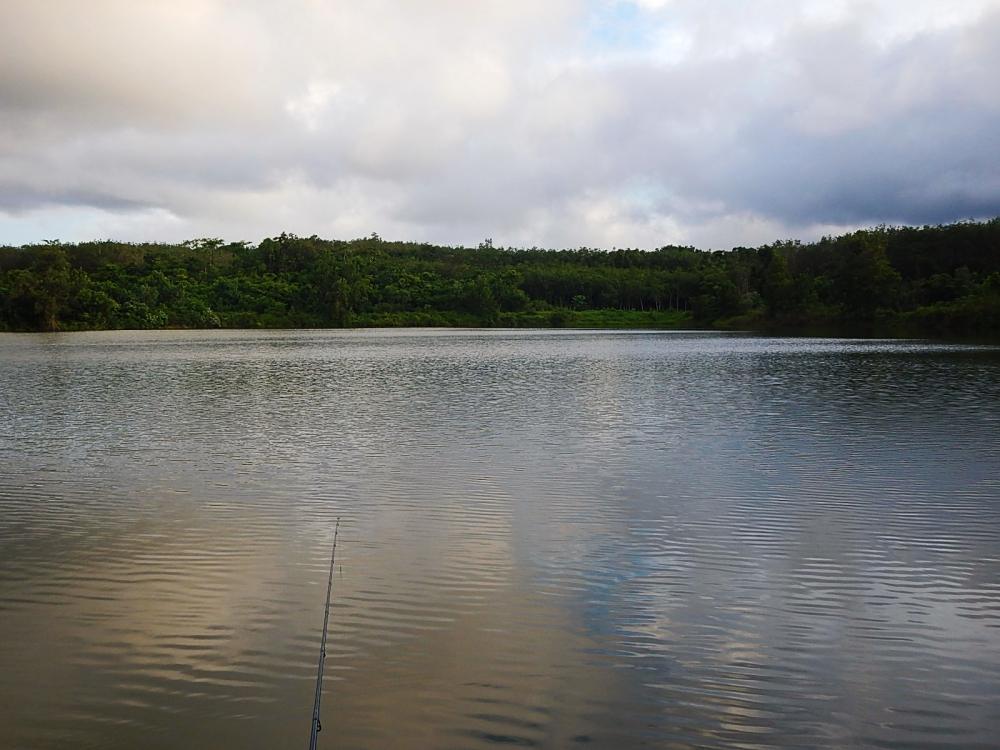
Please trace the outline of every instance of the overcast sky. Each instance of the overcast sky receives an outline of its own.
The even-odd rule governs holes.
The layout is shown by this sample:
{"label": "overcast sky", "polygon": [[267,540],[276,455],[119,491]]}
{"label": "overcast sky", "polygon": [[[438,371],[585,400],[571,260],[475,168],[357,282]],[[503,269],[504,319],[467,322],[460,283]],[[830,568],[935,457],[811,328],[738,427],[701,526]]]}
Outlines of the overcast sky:
{"label": "overcast sky", "polygon": [[1000,0],[636,0],[629,2],[569,0],[0,0],[0,243],[17,244],[45,239],[179,240],[204,236],[255,241],[282,231],[347,239],[376,232],[386,238],[473,245],[489,236],[498,245],[655,247],[672,243],[721,248],[830,233],[876,223],[935,223],[1000,214]]}

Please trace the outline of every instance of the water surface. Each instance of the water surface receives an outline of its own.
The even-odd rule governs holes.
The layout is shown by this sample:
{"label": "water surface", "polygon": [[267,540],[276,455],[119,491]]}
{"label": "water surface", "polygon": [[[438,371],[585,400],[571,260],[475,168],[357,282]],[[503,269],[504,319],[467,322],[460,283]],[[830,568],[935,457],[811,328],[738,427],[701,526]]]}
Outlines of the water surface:
{"label": "water surface", "polygon": [[609,747],[996,747],[1000,725],[1000,350],[926,343],[637,332],[349,331],[341,332],[138,332],[0,336],[0,748],[298,748],[306,744],[334,518],[343,518],[334,592],[321,748]]}

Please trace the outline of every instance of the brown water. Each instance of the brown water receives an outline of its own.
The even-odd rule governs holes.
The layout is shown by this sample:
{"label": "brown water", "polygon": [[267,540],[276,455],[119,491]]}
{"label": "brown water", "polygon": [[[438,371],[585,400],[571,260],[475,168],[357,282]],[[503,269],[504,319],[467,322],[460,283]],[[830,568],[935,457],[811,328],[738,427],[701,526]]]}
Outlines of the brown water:
{"label": "brown water", "polygon": [[630,332],[370,331],[362,332],[145,332],[0,336],[0,748],[300,748],[306,746],[334,518],[342,518],[320,747],[328,748],[475,748],[498,744],[549,747],[997,747],[1000,734],[1000,350],[919,343]]}

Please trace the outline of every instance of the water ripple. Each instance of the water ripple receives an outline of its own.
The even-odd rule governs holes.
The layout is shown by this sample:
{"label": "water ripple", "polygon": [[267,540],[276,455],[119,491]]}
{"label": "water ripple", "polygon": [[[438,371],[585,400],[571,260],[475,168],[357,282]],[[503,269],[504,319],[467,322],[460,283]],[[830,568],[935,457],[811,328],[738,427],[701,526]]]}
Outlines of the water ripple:
{"label": "water ripple", "polygon": [[323,741],[343,747],[787,747],[986,748],[1000,735],[1000,356],[996,348],[909,342],[763,338],[744,335],[509,331],[177,332],[0,336],[0,745],[16,748],[290,747],[302,744],[308,725],[333,523],[342,518],[328,654]]}

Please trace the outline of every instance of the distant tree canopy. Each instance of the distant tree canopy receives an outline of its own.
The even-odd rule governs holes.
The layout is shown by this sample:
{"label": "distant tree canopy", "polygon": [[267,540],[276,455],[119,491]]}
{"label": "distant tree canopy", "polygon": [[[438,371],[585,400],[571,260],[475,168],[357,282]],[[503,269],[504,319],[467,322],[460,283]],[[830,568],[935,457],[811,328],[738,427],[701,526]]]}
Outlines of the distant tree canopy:
{"label": "distant tree canopy", "polygon": [[474,249],[381,240],[377,235],[348,242],[282,234],[254,245],[207,238],[176,244],[97,242],[0,247],[0,330],[67,330],[181,327],[333,327],[359,325],[606,325],[879,328],[904,332],[1000,333],[1000,218],[987,221],[918,228],[880,227],[808,243],[788,241],[724,252],[669,245],[653,251],[577,249],[560,251],[498,248],[488,239]]}

